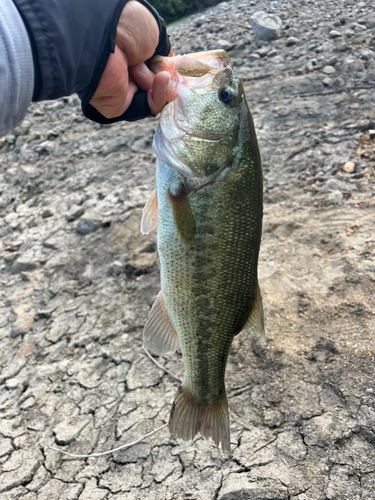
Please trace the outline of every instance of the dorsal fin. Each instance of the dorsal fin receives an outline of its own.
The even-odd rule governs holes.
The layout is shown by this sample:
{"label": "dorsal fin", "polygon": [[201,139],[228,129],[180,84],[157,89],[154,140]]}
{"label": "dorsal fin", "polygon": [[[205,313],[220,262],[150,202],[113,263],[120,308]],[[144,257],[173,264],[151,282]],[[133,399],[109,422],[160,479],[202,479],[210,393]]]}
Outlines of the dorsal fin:
{"label": "dorsal fin", "polygon": [[153,230],[157,227],[158,217],[158,207],[157,192],[155,188],[147,202],[143,210],[142,218],[140,228],[142,234],[147,234]]}
{"label": "dorsal fin", "polygon": [[173,353],[179,346],[178,337],[172,325],[164,305],[161,293],[159,292],[150,312],[149,316],[143,331],[143,345],[152,352],[156,354],[161,355],[168,353]]}

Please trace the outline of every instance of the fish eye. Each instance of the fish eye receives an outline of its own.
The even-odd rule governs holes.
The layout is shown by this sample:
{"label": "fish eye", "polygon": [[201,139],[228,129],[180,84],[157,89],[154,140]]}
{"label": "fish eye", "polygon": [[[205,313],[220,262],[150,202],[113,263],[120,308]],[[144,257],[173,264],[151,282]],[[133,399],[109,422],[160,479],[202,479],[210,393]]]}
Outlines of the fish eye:
{"label": "fish eye", "polygon": [[219,98],[225,105],[229,106],[234,103],[234,101],[237,95],[235,91],[231,87],[227,87],[222,89],[219,91]]}

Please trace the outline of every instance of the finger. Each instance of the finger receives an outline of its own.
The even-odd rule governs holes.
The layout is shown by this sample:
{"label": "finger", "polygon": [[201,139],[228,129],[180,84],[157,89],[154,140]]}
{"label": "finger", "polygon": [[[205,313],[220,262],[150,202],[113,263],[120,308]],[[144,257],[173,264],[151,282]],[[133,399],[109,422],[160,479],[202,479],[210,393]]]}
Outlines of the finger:
{"label": "finger", "polygon": [[154,77],[155,79],[155,74],[147,67],[145,63],[141,63],[130,67],[129,72],[132,78],[138,87],[142,90],[146,92],[152,89],[153,83]]}
{"label": "finger", "polygon": [[152,89],[148,93],[148,103],[150,108],[152,112],[155,116],[160,112],[168,101],[168,86],[171,77],[169,73],[164,71],[155,76],[153,82]]}

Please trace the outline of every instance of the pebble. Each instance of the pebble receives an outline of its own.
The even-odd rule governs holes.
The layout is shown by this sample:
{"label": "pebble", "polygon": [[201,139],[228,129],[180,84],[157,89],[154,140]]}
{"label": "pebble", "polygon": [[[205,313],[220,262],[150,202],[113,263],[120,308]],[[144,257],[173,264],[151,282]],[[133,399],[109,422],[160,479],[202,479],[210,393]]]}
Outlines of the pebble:
{"label": "pebble", "polygon": [[79,205],[73,204],[65,215],[66,220],[69,222],[73,221],[77,219],[83,215],[85,211],[83,207]]}
{"label": "pebble", "polygon": [[337,38],[342,36],[340,32],[336,30],[331,30],[329,33],[329,37],[333,39]]}
{"label": "pebble", "polygon": [[270,51],[270,47],[269,46],[265,46],[258,49],[256,53],[260,55],[261,57],[265,57]]}
{"label": "pebble", "polygon": [[6,438],[2,438],[0,441],[0,458],[5,456],[13,452],[14,449],[12,445],[12,441],[10,439]]}
{"label": "pebble", "polygon": [[267,410],[264,414],[263,420],[265,425],[270,428],[279,427],[284,421],[284,417],[282,413],[278,410],[276,409],[274,410]]}
{"label": "pebble", "polygon": [[13,274],[18,274],[25,271],[32,271],[40,267],[40,263],[33,260],[27,255],[21,255],[13,264],[11,268],[12,275]]}
{"label": "pebble", "polygon": [[286,39],[286,46],[292,46],[296,44],[299,40],[295,37],[291,36]]}
{"label": "pebble", "polygon": [[332,75],[336,73],[336,71],[334,67],[329,65],[325,66],[324,65],[323,71],[322,69],[323,73],[324,73],[328,75]]}
{"label": "pebble", "polygon": [[295,37],[296,35],[296,30],[294,28],[290,28],[286,30],[285,35],[287,37]]}
{"label": "pebble", "polygon": [[107,271],[108,276],[111,276],[120,274],[124,269],[124,264],[120,261],[114,261],[108,269],[108,273]]}
{"label": "pebble", "polygon": [[35,169],[33,167],[25,165],[23,165],[18,167],[17,172],[17,179],[21,186],[26,187],[29,182],[31,178],[35,177],[36,173]]}
{"label": "pebble", "polygon": [[325,77],[322,81],[324,85],[324,86],[329,87],[329,88],[333,86],[334,82],[334,80],[333,79],[329,77]]}
{"label": "pebble", "polygon": [[349,47],[348,46],[346,43],[343,43],[338,46],[338,50],[341,52],[343,52],[347,51]]}
{"label": "pebble", "polygon": [[343,194],[342,192],[338,190],[333,190],[335,191],[330,192],[326,199],[326,204],[327,206],[332,205],[336,205],[341,203],[343,199]]}
{"label": "pebble", "polygon": [[217,39],[216,45],[215,43],[217,49],[226,50],[224,51],[229,51],[234,47],[234,43],[230,42],[227,40],[223,39],[219,39],[218,41]]}
{"label": "pebble", "polygon": [[102,225],[100,221],[96,219],[86,217],[82,217],[79,221],[76,228],[78,233],[84,235],[86,235],[94,232],[102,226],[100,225]]}
{"label": "pebble", "polygon": [[282,25],[282,21],[278,16],[261,11],[260,11],[253,14],[251,18],[251,25],[257,40],[271,41],[277,39],[280,35]]}
{"label": "pebble", "polygon": [[54,213],[51,209],[47,208],[46,208],[42,211],[41,216],[43,219],[51,217],[55,214]]}
{"label": "pebble", "polygon": [[352,174],[350,173],[354,173],[355,169],[355,163],[352,161],[348,161],[342,166],[342,170],[347,173]]}
{"label": "pebble", "polygon": [[67,445],[73,442],[79,435],[84,428],[90,423],[91,419],[86,417],[81,417],[77,416],[75,417],[67,418],[58,423],[53,429],[53,434],[54,432],[57,444],[62,445]]}

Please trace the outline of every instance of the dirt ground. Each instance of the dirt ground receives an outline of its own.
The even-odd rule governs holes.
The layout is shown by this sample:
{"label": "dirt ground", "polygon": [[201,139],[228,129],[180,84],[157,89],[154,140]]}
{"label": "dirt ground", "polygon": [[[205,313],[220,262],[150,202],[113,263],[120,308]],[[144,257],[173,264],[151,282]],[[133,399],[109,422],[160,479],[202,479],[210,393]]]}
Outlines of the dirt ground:
{"label": "dirt ground", "polygon": [[[166,423],[178,383],[150,362],[141,349],[142,328],[160,285],[155,235],[143,236],[139,230],[142,209],[154,186],[155,160],[151,145],[158,119],[103,127],[82,118],[77,97],[33,105],[21,127],[0,140],[0,250],[2,258],[0,284],[0,498],[6,500],[165,500],[375,500],[375,112],[375,35],[371,2],[301,2],[223,3],[170,29],[176,53],[215,48],[215,41],[237,40],[228,50],[243,81],[254,118],[262,156],[265,181],[265,211],[259,270],[265,312],[266,338],[237,335],[230,353],[226,376],[230,407],[232,456],[222,456],[213,443],[198,437],[192,442],[177,441],[166,428],[133,447],[102,458],[72,459],[50,450],[49,445],[77,454],[104,451],[134,440]],[[264,47],[258,47],[248,21],[253,10],[269,9],[284,20],[281,38]],[[181,378],[184,369],[180,353],[157,360]]]}

